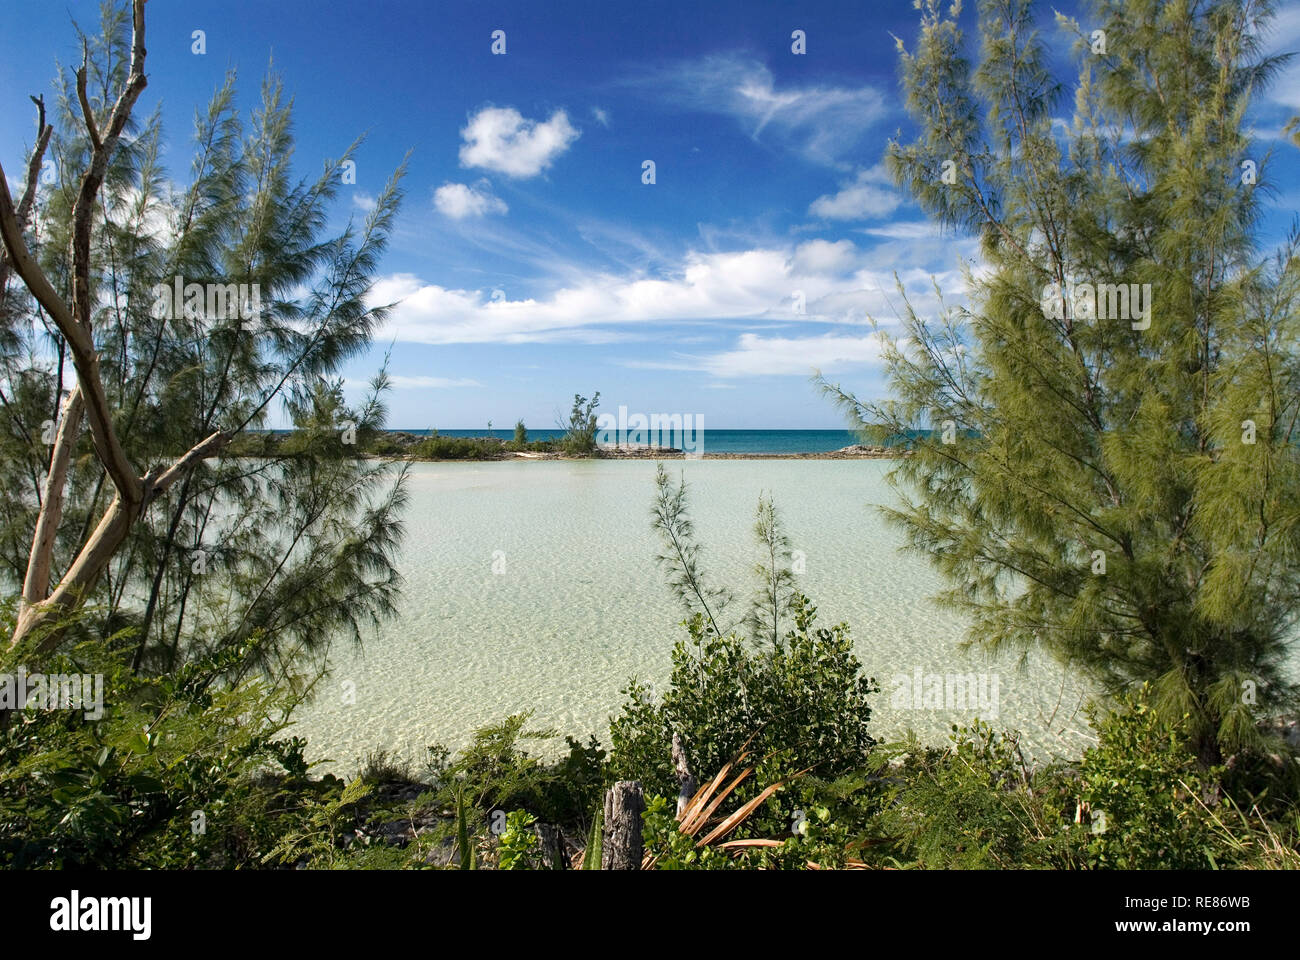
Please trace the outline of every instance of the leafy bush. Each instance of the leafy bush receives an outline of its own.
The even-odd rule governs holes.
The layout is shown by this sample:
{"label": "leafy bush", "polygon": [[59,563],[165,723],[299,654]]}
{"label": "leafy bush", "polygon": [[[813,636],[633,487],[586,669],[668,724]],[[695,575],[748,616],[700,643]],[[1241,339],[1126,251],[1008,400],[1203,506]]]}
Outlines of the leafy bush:
{"label": "leafy bush", "polygon": [[513,870],[534,869],[539,866],[538,851],[539,841],[534,829],[537,818],[522,810],[514,810],[507,815],[505,828],[499,839],[499,868],[503,870]]}
{"label": "leafy bush", "polygon": [[1111,711],[1094,710],[1092,720],[1099,739],[1076,763],[1033,767],[1022,755],[1016,735],[996,732],[979,722],[968,728],[954,727],[951,750],[928,749],[913,742],[882,747],[873,759],[873,768],[884,775],[890,788],[872,807],[876,812],[867,829],[883,862],[904,862],[924,868],[1023,868],[1207,869],[1216,866],[1241,865],[1253,858],[1276,863],[1292,859],[1281,837],[1270,824],[1231,815],[1234,805],[1222,794],[1220,768],[1202,768],[1188,744],[1187,732],[1169,723],[1149,704],[1146,688],[1117,701]]}
{"label": "leafy bush", "polygon": [[821,776],[837,776],[860,767],[874,742],[867,729],[871,713],[868,697],[879,688],[862,674],[845,624],[828,629],[815,627],[815,609],[798,593],[792,603],[795,627],[770,649],[756,649],[737,634],[720,637],[709,634],[700,615],[689,622],[690,642],[679,641],[673,649],[671,677],[661,702],[654,703],[646,686],[634,680],[625,691],[629,698],[621,714],[611,722],[611,775],[616,779],[638,779],[651,793],[676,794],[677,786],[670,755],[673,733],[683,736],[693,773],[700,779],[712,776],[747,746],[769,780],[781,779],[807,766]]}
{"label": "leafy bush", "polygon": [[719,624],[734,596],[731,590],[708,585],[687,507],[686,484],[673,484],[661,465],[657,473],[653,523],[665,547],[658,560],[668,570],[668,583],[686,609],[689,639],[675,643],[669,680],[662,698],[657,700],[649,686],[634,679],[624,690],[627,700],[620,714],[611,720],[609,778],[640,780],[648,795],[675,796],[679,787],[670,750],[675,733],[683,740],[692,774],[703,783],[747,750],[755,775],[737,789],[735,796],[742,803],[756,796],[765,784],[785,783],[811,769],[810,781],[771,799],[743,827],[741,838],[788,836],[800,796],[807,796],[817,778],[834,778],[861,768],[875,742],[868,732],[871,694],[879,691],[873,680],[863,676],[845,623],[828,628],[816,626],[816,609],[794,587],[787,539],[772,501],[760,498],[755,528],[762,559],[754,568],[761,585],[749,610],[735,626],[749,629],[753,641]]}
{"label": "leafy bush", "polygon": [[445,747],[430,747],[429,778],[432,792],[429,804],[437,809],[455,809],[460,802],[475,823],[486,824],[490,810],[525,810],[544,822],[575,826],[584,831],[592,811],[600,804],[603,793],[605,752],[593,734],[585,745],[570,736],[565,738],[570,751],[557,761],[547,763],[523,747],[528,740],[540,744],[556,738],[555,731],[527,729],[530,713],[519,713],[476,731],[470,744],[452,759]]}
{"label": "leafy bush", "polygon": [[952,727],[949,749],[923,746],[914,739],[880,748],[871,765],[884,792],[866,804],[874,815],[864,826],[864,847],[880,862],[932,869],[971,869],[1079,866],[1072,852],[1063,811],[1067,801],[1053,777],[1035,771],[1022,755],[1017,736],[996,732],[978,720],[969,727]]}
{"label": "leafy bush", "polygon": [[[335,790],[336,780],[307,782],[302,740],[276,740],[296,699],[289,691],[257,680],[228,685],[221,678],[248,655],[246,650],[229,650],[190,663],[165,678],[139,678],[129,669],[131,638],[125,633],[69,645],[68,652],[40,660],[31,653],[40,640],[0,651],[0,673],[12,675],[24,664],[30,672],[103,675],[103,715],[88,718],[82,709],[6,711],[0,726],[0,865],[17,868],[228,867],[256,866],[294,815],[272,816],[288,792],[317,793]],[[12,606],[6,604],[0,630],[12,625]],[[58,629],[78,631],[78,623],[63,623]]]}
{"label": "leafy bush", "polygon": [[1086,751],[1079,765],[1079,794],[1093,826],[1085,845],[1088,866],[1126,869],[1206,869],[1215,866],[1213,810],[1222,806],[1218,782],[1223,770],[1202,768],[1187,743],[1186,731],[1177,729],[1152,708],[1144,691],[1119,702],[1109,715],[1093,718],[1099,733],[1099,743]]}

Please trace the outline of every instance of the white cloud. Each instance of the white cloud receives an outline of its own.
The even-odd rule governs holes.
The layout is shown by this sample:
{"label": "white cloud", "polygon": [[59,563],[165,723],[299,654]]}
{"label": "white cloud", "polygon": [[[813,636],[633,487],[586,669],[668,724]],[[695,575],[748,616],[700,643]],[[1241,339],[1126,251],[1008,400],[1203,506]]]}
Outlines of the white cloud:
{"label": "white cloud", "polygon": [[603,109],[594,106],[591,110],[593,118],[604,127],[608,129],[610,125],[608,112]]}
{"label": "white cloud", "polygon": [[459,151],[461,166],[480,167],[502,173],[515,178],[530,178],[542,172],[580,136],[580,131],[572,126],[564,110],[556,110],[545,123],[526,119],[514,108],[485,107],[472,117],[461,133],[464,142]]}
{"label": "white cloud", "polygon": [[860,232],[870,236],[901,240],[942,240],[945,236],[942,228],[936,223],[929,221],[904,221],[863,228]]}
{"label": "white cloud", "polygon": [[851,268],[857,262],[859,251],[850,240],[831,242],[819,239],[814,239],[799,246],[795,251],[793,268],[796,273],[813,274],[838,274]]}
{"label": "white cloud", "polygon": [[846,87],[814,84],[778,86],[770,70],[764,64],[736,54],[716,55],[676,65],[636,79],[632,83],[654,97],[667,96],[682,106],[732,117],[744,125],[754,140],[769,132],[779,141],[816,162],[839,165],[839,157],[855,146],[864,132],[887,116],[888,99],[872,86]]}
{"label": "white cloud", "polygon": [[901,203],[901,198],[881,166],[859,171],[854,180],[846,184],[836,194],[819,196],[809,207],[809,214],[825,219],[846,220],[878,219],[891,215]]}
{"label": "white cloud", "polygon": [[434,192],[434,205],[439,212],[450,218],[459,220],[469,217],[481,217],[490,214],[504,214],[509,211],[506,203],[491,193],[490,187],[484,180],[472,186],[460,183],[445,183]]}
{"label": "white cloud", "polygon": [[[1300,45],[1300,5],[1290,4],[1280,8],[1262,37],[1265,51],[1270,54],[1296,53]],[[1281,72],[1274,76],[1266,94],[1269,99],[1294,111],[1300,110],[1300,56],[1296,56]]]}
{"label": "white cloud", "polygon": [[374,196],[362,191],[358,191],[352,194],[352,202],[355,207],[368,214],[374,210],[377,202]]}
{"label": "white cloud", "polygon": [[858,335],[835,333],[804,337],[764,336],[749,331],[740,335],[734,348],[710,355],[677,354],[675,359],[650,361],[637,359],[615,360],[622,366],[643,369],[694,371],[708,374],[721,380],[710,385],[715,388],[728,388],[726,380],[754,376],[809,375],[816,371],[838,373],[850,369],[876,365],[880,360],[883,343],[882,334],[875,332]]}
{"label": "white cloud", "polygon": [[809,375],[815,370],[831,373],[878,364],[881,354],[881,335],[874,333],[858,336],[830,334],[804,338],[766,337],[748,333],[741,335],[735,349],[704,358],[698,368],[720,378],[772,375]]}
{"label": "white cloud", "polygon": [[[813,240],[791,247],[690,254],[659,276],[597,272],[572,274],[565,284],[547,295],[514,299],[485,290],[450,289],[405,273],[379,279],[370,298],[373,304],[395,303],[386,328],[378,337],[423,343],[617,342],[646,333],[636,327],[651,325],[658,334],[665,323],[761,322],[781,325],[815,323],[854,328],[854,336],[868,324],[868,314],[887,323],[896,316],[893,269],[878,265],[879,254],[856,247],[851,241]],[[923,311],[932,303],[932,271],[913,265],[899,268],[899,277],[915,295],[914,306]],[[960,273],[953,269],[935,278],[950,295],[959,295],[963,289]],[[804,312],[796,313],[796,294],[802,294]]]}

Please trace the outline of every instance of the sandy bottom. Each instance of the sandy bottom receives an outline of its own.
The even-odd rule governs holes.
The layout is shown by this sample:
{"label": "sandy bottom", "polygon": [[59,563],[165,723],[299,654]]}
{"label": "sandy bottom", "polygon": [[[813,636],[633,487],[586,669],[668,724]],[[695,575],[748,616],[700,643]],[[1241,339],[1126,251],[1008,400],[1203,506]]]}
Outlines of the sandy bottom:
{"label": "sandy bottom", "polygon": [[[310,756],[341,772],[355,770],[361,757],[380,747],[419,760],[430,743],[460,748],[475,729],[517,711],[533,710],[533,724],[584,738],[590,732],[605,739],[608,721],[623,700],[620,690],[632,675],[662,686],[683,613],[653,561],[659,546],[648,520],[655,487],[653,461],[418,463],[412,469],[406,543],[400,567],[407,581],[402,613],[359,649],[336,647],[330,675],[291,731],[310,740]],[[928,600],[943,584],[923,559],[900,553],[901,534],[883,520],[875,505],[892,500],[885,461],[714,461],[673,462],[669,469],[685,474],[706,574],[748,596],[756,554],[752,538],[753,512],[761,491],[773,495],[805,570],[795,580],[817,606],[821,621],[850,623],[858,658],[882,688],[872,720],[882,738],[910,729],[941,743],[951,725],[989,710],[934,708],[932,700],[902,705],[899,676],[922,677],[922,692],[948,674],[983,674],[987,697],[997,679],[998,725],[1021,730],[1033,753],[1041,757],[1073,752],[1091,737],[1080,709],[1087,692],[1044,656],[997,662],[958,649],[964,623]]]}

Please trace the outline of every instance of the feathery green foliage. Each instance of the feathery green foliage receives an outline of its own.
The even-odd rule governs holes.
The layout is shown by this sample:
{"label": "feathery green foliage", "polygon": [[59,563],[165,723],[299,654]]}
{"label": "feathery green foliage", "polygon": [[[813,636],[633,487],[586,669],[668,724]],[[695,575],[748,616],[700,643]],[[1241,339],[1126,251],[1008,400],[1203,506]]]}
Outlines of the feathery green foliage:
{"label": "feathery green foliage", "polygon": [[754,572],[760,584],[751,603],[751,609],[746,621],[751,637],[770,641],[774,647],[779,643],[782,623],[787,620],[794,605],[794,575],[791,564],[792,558],[789,539],[785,532],[773,501],[770,497],[760,496],[756,512],[754,536],[762,552],[761,560],[755,565]]}
{"label": "feathery green foliage", "polygon": [[[971,616],[970,642],[990,648],[1045,648],[1115,693],[1149,681],[1156,710],[1185,729],[1204,765],[1214,764],[1223,751],[1258,744],[1257,719],[1296,702],[1283,671],[1300,609],[1300,266],[1296,236],[1272,257],[1257,256],[1255,226],[1263,195],[1271,191],[1268,157],[1250,138],[1242,117],[1279,63],[1258,53],[1270,3],[1096,0],[1084,29],[1062,17],[1059,30],[1077,35],[1073,122],[1063,129],[1055,120],[1064,92],[1046,67],[1051,52],[1029,0],[979,0],[979,61],[971,64],[955,15],[926,0],[916,49],[901,53],[903,86],[919,131],[912,142],[891,142],[886,161],[895,178],[940,225],[976,233],[987,271],[967,274],[969,301],[963,308],[939,300],[931,316],[905,302],[901,331],[884,339],[892,400],[872,402],[820,381],[858,424],[878,439],[928,427],[893,474],[905,504],[888,512],[905,530],[911,547],[932,559],[952,585],[940,599]],[[1247,159],[1257,160],[1258,184],[1242,173]]]}
{"label": "feathery green foliage", "polygon": [[599,403],[600,395],[597,391],[590,399],[575,394],[570,416],[567,424],[562,424],[566,431],[558,444],[564,452],[570,455],[592,455],[596,450],[597,419],[595,411]]}
{"label": "feathery green foliage", "polygon": [[[332,638],[354,638],[392,614],[401,580],[394,566],[405,496],[402,470],[360,459],[357,451],[383,426],[386,373],[376,376],[369,396],[353,409],[344,402],[339,370],[366,347],[387,310],[367,301],[400,202],[401,167],[383,187],[366,221],[327,233],[332,202],[338,199],[341,165],[356,155],[356,142],[338,160],[313,161],[314,176],[297,177],[290,101],[277,74],[269,70],[252,114],[239,112],[233,71],[196,115],[189,183],[175,191],[161,162],[164,140],[159,115],[133,119],[111,159],[92,231],[94,335],[105,390],[127,458],[141,471],[170,461],[218,429],[246,437],[266,427],[278,407],[298,431],[283,448],[263,457],[222,456],[199,464],[149,508],[84,601],[97,611],[105,637],[133,629],[132,669],[143,674],[171,671],[224,650],[244,650],[248,658],[230,667],[235,680],[259,671],[285,678],[320,664]],[[0,312],[0,481],[10,493],[0,505],[0,584],[21,585],[49,458],[41,424],[56,419],[65,390],[63,338],[22,287],[10,282]],[[38,232],[27,241],[55,287],[68,284],[71,209],[91,150],[70,70],[62,69],[54,137],[46,160],[61,176],[37,195]],[[101,517],[113,490],[84,430],[75,451],[53,560],[56,583]],[[89,37],[89,104],[102,124],[126,78],[130,40],[129,5],[104,2],[99,33]],[[210,289],[241,285],[259,290],[250,318],[235,309],[209,311],[162,299],[178,281]]]}

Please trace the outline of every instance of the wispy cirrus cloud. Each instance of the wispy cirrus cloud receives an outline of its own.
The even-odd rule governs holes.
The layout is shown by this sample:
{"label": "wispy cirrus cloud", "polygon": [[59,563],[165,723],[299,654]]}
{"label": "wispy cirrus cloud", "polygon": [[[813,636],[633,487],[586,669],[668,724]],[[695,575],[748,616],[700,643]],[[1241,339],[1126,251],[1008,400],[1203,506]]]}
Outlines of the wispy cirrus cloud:
{"label": "wispy cirrus cloud", "polygon": [[482,387],[483,383],[471,378],[451,378],[431,376],[390,375],[389,380],[395,387],[403,389],[444,389],[474,387]]}
{"label": "wispy cirrus cloud", "polygon": [[843,155],[854,148],[868,129],[885,119],[889,111],[887,97],[872,85],[846,86],[827,83],[779,84],[769,68],[758,60],[740,53],[713,55],[652,70],[626,81],[629,85],[688,109],[728,116],[739,122],[754,140],[769,138],[817,163],[839,166]]}
{"label": "wispy cirrus cloud", "polygon": [[928,221],[895,221],[895,222],[863,228],[859,231],[869,236],[900,240],[941,240],[945,238],[944,229],[938,224]]}
{"label": "wispy cirrus cloud", "polygon": [[829,333],[815,336],[795,337],[768,336],[752,333],[742,333],[733,348],[706,355],[678,354],[675,359],[666,361],[644,361],[635,358],[616,362],[627,367],[692,371],[704,373],[724,381],[747,377],[770,376],[808,376],[814,372],[837,373],[878,365],[882,356],[883,334],[872,332],[860,335]]}
{"label": "wispy cirrus cloud", "polygon": [[[390,387],[398,391],[421,390],[447,390],[467,388],[480,388],[484,386],[480,381],[470,378],[443,377],[426,375],[389,374],[387,379]],[[368,392],[372,386],[372,381],[356,378],[344,378],[344,387],[362,394]]]}

